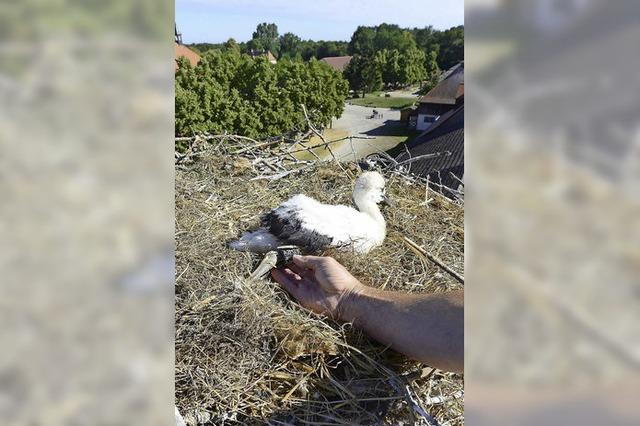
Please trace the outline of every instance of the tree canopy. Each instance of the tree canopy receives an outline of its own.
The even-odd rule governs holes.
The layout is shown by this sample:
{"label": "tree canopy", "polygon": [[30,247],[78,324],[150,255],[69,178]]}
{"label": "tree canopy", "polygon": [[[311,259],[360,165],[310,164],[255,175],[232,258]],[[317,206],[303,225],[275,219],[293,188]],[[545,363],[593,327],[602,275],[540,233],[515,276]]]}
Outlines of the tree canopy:
{"label": "tree canopy", "polygon": [[331,56],[343,56],[347,55],[347,49],[348,43],[343,41],[324,41],[302,40],[297,36],[291,33],[287,33],[280,37],[280,58],[298,58],[306,61],[312,58],[320,59]]}
{"label": "tree canopy", "polygon": [[[420,82],[424,89],[430,89],[437,83],[441,70],[449,68],[464,59],[464,26],[457,26],[444,31],[436,30],[429,26],[423,28],[403,29],[397,25],[383,24],[376,26],[359,26],[354,33],[348,45],[348,52],[358,58],[344,73],[352,89],[366,91],[377,90],[380,86],[397,87]],[[364,66],[365,62],[369,67],[378,66],[383,85],[378,84],[378,73]],[[366,74],[356,75],[360,71]]]}
{"label": "tree canopy", "polygon": [[[353,34],[348,47],[348,52],[353,55],[370,56],[384,50],[396,50],[404,52],[417,47],[424,52],[425,58],[429,58],[432,52],[436,52],[436,60],[439,68],[445,70],[464,59],[464,29],[462,25],[442,31],[436,30],[431,26],[409,29],[402,28],[397,25],[384,23],[377,26],[359,26]],[[424,68],[429,68],[426,63]]]}
{"label": "tree canopy", "polygon": [[413,35],[409,30],[400,28],[398,25],[386,24],[384,23],[374,27],[359,26],[354,33],[349,44],[349,53],[369,56],[383,50],[397,50],[402,51],[416,47],[416,41]]}
{"label": "tree canopy", "polygon": [[278,29],[276,23],[266,23],[266,22],[258,25],[252,35],[252,39],[249,43],[250,49],[264,51],[271,51],[274,55],[278,55],[279,47]]}
{"label": "tree canopy", "polygon": [[460,25],[443,31],[435,30],[430,26],[422,28],[413,28],[412,32],[419,48],[423,50],[428,59],[431,52],[435,52],[438,67],[442,70],[448,69],[464,59],[464,26]]}
{"label": "tree canopy", "polygon": [[340,117],[349,86],[340,73],[323,63],[315,60],[305,62],[294,60],[281,60],[275,65],[262,58],[254,59],[233,49],[210,51],[204,54],[199,64],[194,68],[182,57],[178,62],[179,66],[175,79],[176,90],[175,101],[175,122],[176,135],[191,135],[198,132],[220,133],[225,132],[256,138],[274,136],[293,131],[307,129],[302,106],[306,105],[313,123],[327,125],[333,117]]}
{"label": "tree canopy", "polygon": [[[438,70],[446,70],[464,59],[464,26],[453,27],[443,31],[434,29],[431,25],[420,28],[402,28],[397,25],[384,23],[377,26],[358,26],[349,41],[302,40],[299,36],[290,32],[280,35],[276,23],[261,23],[256,28],[250,41],[236,43],[240,51],[248,53],[251,49],[258,50],[270,50],[277,58],[297,58],[307,61],[313,58],[320,59],[331,56],[359,55],[369,57],[383,50],[390,51],[407,52],[415,48],[422,50],[425,57],[424,67],[427,79],[431,79],[434,67],[428,62],[434,53]],[[223,44],[199,43],[190,45],[200,53],[210,50],[224,48],[227,43]],[[390,54],[391,61],[395,60],[395,54]]]}

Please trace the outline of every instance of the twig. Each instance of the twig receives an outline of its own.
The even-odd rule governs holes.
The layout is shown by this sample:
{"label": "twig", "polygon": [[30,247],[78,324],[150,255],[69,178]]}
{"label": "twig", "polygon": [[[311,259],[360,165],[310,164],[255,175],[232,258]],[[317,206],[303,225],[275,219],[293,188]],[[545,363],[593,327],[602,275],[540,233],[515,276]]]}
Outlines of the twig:
{"label": "twig", "polygon": [[309,118],[307,110],[304,104],[301,104],[305,117],[309,127],[313,132],[315,134],[322,140],[325,147],[330,153],[335,162],[336,162],[343,172],[349,175],[346,170],[341,164],[330,147],[326,139],[315,127]]}
{"label": "twig", "polygon": [[394,167],[399,167],[404,165],[409,164],[422,159],[433,158],[438,157],[442,155],[450,155],[452,154],[448,151],[445,151],[441,152],[436,152],[438,153],[420,155],[397,163]]}
{"label": "twig", "polygon": [[417,400],[413,395],[410,386],[405,384],[404,386],[397,382],[395,378],[391,378],[389,382],[399,394],[404,394],[404,398],[412,409],[411,413],[414,414],[414,421],[416,412],[420,417],[424,419],[429,426],[439,426],[439,424],[435,418],[424,410],[420,405]]}
{"label": "twig", "polygon": [[[347,138],[343,138],[339,139],[325,142],[321,144],[315,145],[310,147],[306,146],[303,145],[303,148],[289,151],[285,154],[283,155],[290,154],[291,154],[308,150],[310,148],[315,148],[326,147],[326,146],[343,140]],[[302,142],[298,144],[302,145]]]}
{"label": "twig", "polygon": [[251,150],[265,147],[281,143],[281,140],[277,140],[264,142],[255,144],[256,145],[246,147],[236,151],[229,153],[232,155],[237,155]]}
{"label": "twig", "polygon": [[191,140],[197,138],[204,139],[202,140],[207,140],[225,138],[240,139],[247,140],[255,144],[259,144],[259,142],[249,137],[239,135],[227,134],[219,134],[215,135],[207,134],[200,134],[195,136],[189,137],[175,137],[175,141],[182,141]]}
{"label": "twig", "polygon": [[449,173],[451,176],[452,177],[456,180],[464,187],[464,182],[459,178],[452,172],[449,172]]}
{"label": "twig", "polygon": [[421,255],[427,258],[439,266],[446,271],[464,285],[464,277],[456,272],[452,269],[446,265],[439,259],[428,252],[412,240],[405,236],[403,239],[409,246]]}

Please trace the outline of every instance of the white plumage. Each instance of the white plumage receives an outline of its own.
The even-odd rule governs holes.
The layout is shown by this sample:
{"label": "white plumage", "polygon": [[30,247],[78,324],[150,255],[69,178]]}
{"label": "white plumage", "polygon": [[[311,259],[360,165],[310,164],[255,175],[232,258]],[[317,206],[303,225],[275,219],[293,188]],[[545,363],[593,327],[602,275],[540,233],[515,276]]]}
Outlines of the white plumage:
{"label": "white plumage", "polygon": [[352,250],[359,253],[365,253],[382,244],[386,235],[386,224],[378,205],[386,200],[384,179],[378,172],[365,172],[359,176],[354,186],[353,199],[358,209],[342,205],[328,205],[302,194],[296,195],[286,201],[263,217],[261,229],[243,234],[240,240],[231,243],[230,248],[237,250],[259,252],[267,252],[283,245],[295,245],[307,252],[317,251],[327,247],[337,247]]}

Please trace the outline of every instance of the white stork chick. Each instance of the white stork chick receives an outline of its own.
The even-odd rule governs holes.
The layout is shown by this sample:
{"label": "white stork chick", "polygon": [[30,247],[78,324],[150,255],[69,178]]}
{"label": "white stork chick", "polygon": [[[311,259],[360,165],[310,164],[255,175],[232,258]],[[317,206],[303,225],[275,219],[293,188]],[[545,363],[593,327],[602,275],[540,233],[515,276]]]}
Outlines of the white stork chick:
{"label": "white stork chick", "polygon": [[316,252],[328,247],[336,247],[349,250],[353,250],[357,253],[364,254],[383,243],[386,235],[386,223],[379,207],[380,203],[387,202],[384,179],[378,172],[364,172],[356,180],[353,193],[353,200],[358,209],[342,205],[328,205],[302,194],[295,195],[267,214],[262,219],[262,227],[255,231],[244,233],[240,240],[231,242],[229,247],[235,250],[263,253],[275,250],[282,245],[295,245],[305,252]]}

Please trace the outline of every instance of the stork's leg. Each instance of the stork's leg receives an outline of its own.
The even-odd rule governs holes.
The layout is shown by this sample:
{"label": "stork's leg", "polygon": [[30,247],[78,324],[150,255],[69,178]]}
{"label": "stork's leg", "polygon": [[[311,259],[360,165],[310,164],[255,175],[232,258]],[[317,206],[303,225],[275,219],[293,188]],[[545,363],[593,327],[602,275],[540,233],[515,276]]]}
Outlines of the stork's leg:
{"label": "stork's leg", "polygon": [[296,246],[291,245],[287,246],[279,246],[277,251],[269,251],[258,266],[252,273],[249,278],[254,279],[256,278],[261,279],[267,276],[271,269],[282,266],[292,261],[293,256],[301,254],[301,250]]}
{"label": "stork's leg", "polygon": [[271,270],[277,266],[278,255],[276,251],[270,251],[265,254],[265,256],[256,269],[253,271],[249,277],[249,279],[262,279],[266,277]]}

